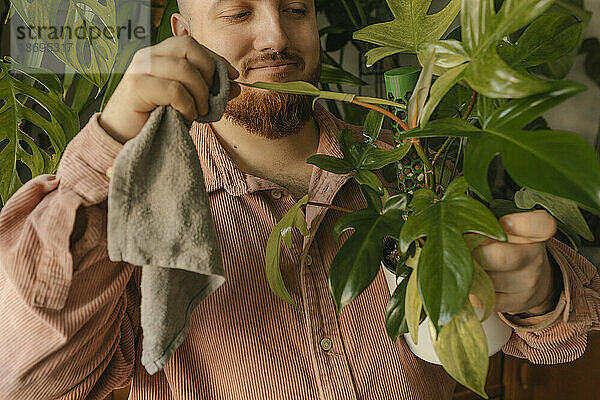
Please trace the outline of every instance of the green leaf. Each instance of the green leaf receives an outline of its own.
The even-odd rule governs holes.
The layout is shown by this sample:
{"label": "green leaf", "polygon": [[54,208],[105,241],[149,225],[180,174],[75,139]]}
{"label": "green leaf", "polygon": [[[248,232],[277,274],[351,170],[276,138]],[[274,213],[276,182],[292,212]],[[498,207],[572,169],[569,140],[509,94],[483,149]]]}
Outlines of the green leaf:
{"label": "green leaf", "polygon": [[409,101],[407,110],[408,120],[408,126],[419,126],[423,115],[424,106],[429,94],[433,72],[435,57],[435,53],[432,53],[429,58],[425,61],[417,82]]}
{"label": "green leaf", "polygon": [[498,99],[493,99],[480,94],[478,94],[477,99],[477,105],[475,113],[479,121],[482,126],[486,126],[490,118],[494,112],[499,106],[498,103]]}
{"label": "green leaf", "polygon": [[[494,0],[462,0],[461,22],[462,42],[451,40],[445,40],[429,43],[423,47],[421,58],[435,50],[441,52],[435,64],[439,68],[446,69],[446,73],[455,72],[449,77],[458,75],[462,72],[462,78],[476,91],[490,98],[520,98],[551,90],[554,83],[536,78],[526,72],[513,69],[497,54],[496,45],[498,40],[525,25],[544,11],[553,0],[505,0],[498,14],[494,13]],[[447,84],[438,88],[437,98],[441,99],[453,85]],[[435,108],[436,103],[432,103],[430,114]],[[460,67],[463,71],[453,71]]]}
{"label": "green leaf", "polygon": [[[493,0],[463,0],[463,14],[461,18],[465,18],[464,12],[472,18],[466,17],[468,19],[476,18],[473,22],[481,34],[478,40],[470,39],[464,40],[469,37],[469,32],[463,24],[462,31],[463,43],[475,43],[476,47],[471,47],[471,49],[476,50],[473,55],[477,57],[483,56],[489,47],[494,45],[496,41],[509,34],[516,31],[527,24],[545,11],[555,0],[505,0],[497,15],[492,18],[489,16],[494,14],[494,7]],[[485,15],[485,18],[478,17],[478,14]]]}
{"label": "green leaf", "polygon": [[469,65],[465,64],[452,69],[451,69],[435,81],[431,88],[431,92],[430,97],[423,110],[421,125],[426,126],[431,115],[442,99],[450,89],[450,88],[454,86],[463,78],[465,70]]}
{"label": "green leaf", "polygon": [[349,129],[344,129],[338,133],[338,143],[346,161],[353,165],[355,169],[359,169],[362,161],[363,155],[367,147],[365,143],[358,142],[354,136],[354,133]]}
{"label": "green leaf", "polygon": [[394,149],[386,150],[375,148],[367,148],[361,163],[361,169],[370,170],[375,170],[380,169],[389,164],[398,162],[407,155],[412,145],[411,141],[400,145]]}
{"label": "green leaf", "polygon": [[365,55],[366,59],[367,59],[366,63],[366,67],[369,68],[373,66],[376,62],[384,58],[398,53],[402,51],[402,49],[396,49],[398,48],[383,46],[385,47],[379,47],[369,50]]}
{"label": "green leaf", "polygon": [[539,79],[534,77],[526,72],[522,72],[511,68],[499,56],[495,47],[491,47],[471,62],[465,72],[464,78],[474,90],[488,97],[495,98],[520,98],[551,90],[554,86],[554,82]]}
{"label": "green leaf", "polygon": [[308,164],[312,164],[324,170],[337,174],[345,174],[350,172],[354,170],[354,166],[344,159],[332,156],[326,155],[318,154],[309,157],[306,161]]}
{"label": "green leaf", "polygon": [[354,229],[354,232],[342,246],[332,261],[329,273],[329,287],[334,299],[338,314],[342,308],[348,304],[367,288],[376,276],[380,268],[383,245],[383,240],[386,236],[397,237],[404,222],[402,215],[407,206],[407,195],[401,194],[390,197],[380,214],[370,209],[363,209],[347,215],[339,219],[334,228],[334,236],[337,240],[342,232],[348,229]]}
{"label": "green leaf", "polygon": [[535,73],[553,79],[561,79],[565,78],[571,69],[578,54],[578,50],[581,45],[591,19],[592,13],[584,8],[583,0],[556,0],[548,10],[550,12],[566,12],[575,16],[578,20],[582,22],[582,34],[578,43],[573,50],[558,59],[549,62],[532,68]]}
{"label": "green leaf", "polygon": [[569,232],[580,236],[589,241],[593,241],[594,237],[592,233],[575,202],[571,200],[566,199],[531,189],[523,188],[515,194],[515,203],[520,208],[532,209],[537,204],[543,207],[559,221],[567,227]]}
{"label": "green leaf", "polygon": [[360,189],[362,194],[366,201],[369,208],[377,212],[377,213],[381,213],[383,205],[382,204],[382,200],[378,193],[368,186],[364,185],[360,185]]}
{"label": "green leaf", "polygon": [[366,142],[370,144],[374,144],[381,130],[384,118],[384,115],[374,110],[370,110],[365,120],[364,125],[364,131],[363,135],[366,137]]}
{"label": "green leaf", "polygon": [[380,179],[374,173],[370,171],[365,169],[361,169],[356,172],[354,178],[359,184],[368,186],[378,193],[381,197],[384,193],[384,189]]}
{"label": "green leaf", "polygon": [[504,41],[501,42],[497,49],[499,54],[508,65],[514,68],[526,68],[542,64],[559,58],[569,53],[578,43],[582,27],[580,22],[572,15],[565,13],[554,13],[541,16],[531,23],[514,45]]}
{"label": "green leaf", "polygon": [[[453,86],[442,99],[433,114],[434,119],[457,117],[461,117],[465,112],[470,102],[473,92],[474,91],[462,85],[458,84]],[[478,111],[476,105],[472,114],[476,115]]]}
{"label": "green leaf", "polygon": [[[394,17],[394,21],[370,25],[354,33],[352,38],[383,46],[395,48],[404,53],[417,53],[421,44],[437,40],[443,35],[460,11],[460,0],[453,0],[442,10],[435,14],[427,14],[432,0],[386,0]],[[388,50],[381,50],[384,55]]]}
{"label": "green leaf", "polygon": [[322,63],[322,69],[320,79],[320,83],[333,84],[337,84],[353,86],[357,87],[367,85],[363,80],[349,72],[337,66],[325,63]]}
{"label": "green leaf", "polygon": [[485,392],[485,384],[488,367],[488,349],[486,337],[480,322],[470,302],[466,301],[452,320],[442,328],[437,336],[435,326],[431,323],[430,330],[433,346],[445,370],[457,381],[474,392],[487,399],[488,397]]}
{"label": "green leaf", "polygon": [[[473,265],[470,252],[462,233],[471,232],[477,233],[506,242],[506,235],[493,214],[482,204],[464,194],[469,185],[463,177],[458,177],[450,184],[441,200],[437,200],[429,193],[427,196],[433,200],[426,208],[420,194],[417,206],[421,210],[408,217],[400,235],[400,248],[403,253],[413,241],[422,237],[427,237],[420,256],[417,273],[418,286],[421,294],[424,308],[436,327],[447,324],[462,307],[467,298],[472,283],[473,273]],[[416,192],[431,192],[429,189],[420,189]],[[417,197],[415,193],[411,206]]]}
{"label": "green leaf", "polygon": [[296,305],[286,288],[281,274],[280,263],[281,243],[283,239],[290,248],[291,246],[291,228],[297,228],[306,237],[310,236],[306,221],[302,212],[301,207],[308,203],[308,195],[306,195],[295,204],[282,218],[275,226],[270,235],[267,244],[265,259],[265,267],[268,284],[273,292],[279,297],[291,305]]}
{"label": "green leaf", "polygon": [[485,321],[493,313],[495,306],[495,289],[492,282],[487,274],[476,260],[473,259],[474,270],[473,277],[473,282],[471,288],[470,293],[478,297],[484,306],[484,314],[481,321]]}
{"label": "green leaf", "polygon": [[398,336],[408,332],[405,311],[405,296],[407,285],[409,279],[405,278],[396,288],[386,306],[385,317],[385,325],[388,336],[395,341]]}
{"label": "green leaf", "polygon": [[488,119],[484,121],[480,121],[483,127],[493,126],[497,128],[509,127],[515,129],[519,129],[523,128],[542,114],[568,99],[585,90],[585,86],[575,82],[565,81],[557,81],[553,90],[548,92],[531,96],[521,99],[514,99],[510,101],[490,114]]}
{"label": "green leaf", "polygon": [[485,128],[480,130],[467,122],[457,119],[442,119],[430,122],[425,128],[411,130],[403,134],[400,138],[411,137],[459,136],[468,137],[465,154],[463,171],[471,187],[484,199],[488,202],[492,200],[487,178],[488,166],[496,155],[501,154],[504,166],[514,180],[523,186],[569,199],[594,212],[600,213],[600,164],[594,150],[585,140],[575,134],[565,132],[544,130],[530,131],[520,128],[548,109],[581,90],[581,85],[563,82],[557,85],[558,89],[546,94],[509,102],[495,111],[484,124]]}
{"label": "green leaf", "polygon": [[435,53],[436,60],[435,64],[443,69],[453,68],[471,60],[469,55],[468,55],[461,42],[456,40],[441,40],[423,46],[422,50],[418,54],[420,61],[427,59],[429,55]]}
{"label": "green leaf", "polygon": [[490,204],[490,209],[495,216],[499,219],[504,216],[510,214],[524,212],[533,211],[530,209],[521,209],[517,207],[514,201],[501,199],[494,199]]}
{"label": "green leaf", "polygon": [[321,91],[313,85],[307,82],[301,81],[294,81],[290,82],[283,82],[279,83],[271,82],[258,82],[251,84],[239,82],[246,86],[253,87],[287,93],[300,94],[312,96],[321,96]]}
{"label": "green leaf", "polygon": [[[75,112],[62,102],[63,88],[57,76],[50,71],[40,68],[30,68],[19,64],[7,56],[4,61],[0,61],[0,97],[3,101],[0,110],[0,142],[6,141],[6,145],[0,152],[0,195],[4,204],[23,184],[17,175],[16,164],[18,160],[26,164],[31,171],[32,177],[55,172],[62,154],[67,144],[79,132],[79,120]],[[20,125],[24,120],[28,120],[39,127],[48,137],[55,154],[51,155],[41,148],[34,141],[26,132],[22,131]],[[51,122],[32,109],[26,106],[17,99],[19,95],[23,97],[27,96],[34,100],[47,110],[50,116]],[[44,87],[46,92],[37,88],[26,84],[9,74],[10,70],[18,71]],[[23,140],[30,148],[31,154],[18,142]]]}
{"label": "green leaf", "polygon": [[406,322],[408,330],[414,343],[418,345],[418,331],[420,322],[420,318],[422,310],[422,301],[418,290],[417,277],[417,271],[419,256],[420,258],[421,248],[417,246],[415,256],[409,259],[406,264],[411,264],[413,267],[413,271],[408,281],[405,297]]}
{"label": "green leaf", "polygon": [[[40,38],[59,60],[68,65],[84,76],[91,82],[100,88],[108,81],[110,73],[115,62],[118,49],[118,38],[114,35],[100,34],[98,38],[92,35],[91,25],[101,30],[106,26],[111,27],[117,27],[115,0],[106,0],[103,4],[95,0],[68,0],[68,6],[65,25],[74,33],[70,36],[66,30],[65,39],[60,39],[52,29],[34,29],[37,34],[39,30]],[[14,7],[29,27],[55,27],[58,19],[64,14],[63,0],[46,0],[43,7],[37,2],[32,2],[25,0],[10,0]],[[91,22],[96,16],[105,26],[95,26]],[[84,52],[90,51],[89,62]]]}
{"label": "green leaf", "polygon": [[491,200],[491,195],[487,180],[487,167],[496,154],[501,154],[504,166],[514,180],[521,185],[573,200],[595,212],[600,214],[600,166],[596,155],[587,141],[576,134],[553,131],[498,130],[487,127],[484,135],[469,137],[465,151],[464,172],[471,186],[486,200]]}

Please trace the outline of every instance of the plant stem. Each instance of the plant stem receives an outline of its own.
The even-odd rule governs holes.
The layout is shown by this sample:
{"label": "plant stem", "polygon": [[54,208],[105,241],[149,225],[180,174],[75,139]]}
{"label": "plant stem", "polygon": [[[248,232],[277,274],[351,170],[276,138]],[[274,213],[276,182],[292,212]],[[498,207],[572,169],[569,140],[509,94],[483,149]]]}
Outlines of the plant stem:
{"label": "plant stem", "polygon": [[392,119],[392,120],[400,125],[404,131],[408,131],[409,127],[399,118],[390,112],[378,106],[367,103],[362,102],[357,100],[353,100],[352,103],[367,108],[377,111]]}
{"label": "plant stem", "polygon": [[455,161],[452,172],[450,176],[450,181],[453,179],[456,172],[459,161],[459,158],[461,154],[463,145],[463,138],[460,138],[459,141],[459,146],[457,152]]}
{"label": "plant stem", "polygon": [[323,203],[309,201],[306,205],[310,205],[328,208],[335,210],[340,211],[347,213],[351,213],[355,211],[356,210],[353,210],[337,206]]}
{"label": "plant stem", "polygon": [[464,116],[462,118],[466,121],[469,117],[474,107],[475,102],[477,97],[477,92],[475,91],[473,91],[472,97],[466,112]]}
{"label": "plant stem", "polygon": [[432,161],[432,165],[435,165],[436,162],[440,156],[442,152],[443,152],[453,139],[455,137],[448,137],[441,147],[435,155]]}
{"label": "plant stem", "polygon": [[[428,158],[423,149],[420,143],[418,138],[411,138],[411,141],[417,153],[423,162],[424,165],[425,179],[426,186],[431,189],[431,185],[435,185],[435,179],[433,170],[433,166],[431,162]],[[371,104],[365,103],[355,100],[351,103],[377,111],[392,119],[393,121],[397,123],[402,127],[404,131],[408,131],[409,129],[407,125],[399,118],[393,114],[386,110],[380,107]],[[428,175],[431,175],[431,182],[429,179]]]}

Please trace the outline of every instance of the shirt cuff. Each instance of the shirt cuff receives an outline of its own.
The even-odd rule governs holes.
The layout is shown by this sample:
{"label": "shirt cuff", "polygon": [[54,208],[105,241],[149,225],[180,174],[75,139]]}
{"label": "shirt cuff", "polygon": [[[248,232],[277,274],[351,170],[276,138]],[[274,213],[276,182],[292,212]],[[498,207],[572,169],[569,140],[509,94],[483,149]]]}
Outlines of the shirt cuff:
{"label": "shirt cuff", "polygon": [[110,180],[107,172],[112,166],[115,159],[122,149],[123,145],[110,136],[101,126],[98,120],[101,113],[95,113],[83,129],[69,143],[64,152],[58,167],[57,174],[60,178],[61,185],[71,189],[84,199],[83,206],[88,206],[102,202],[107,198]]}
{"label": "shirt cuff", "polygon": [[500,318],[508,325],[514,329],[529,332],[533,332],[540,331],[556,323],[562,315],[563,323],[568,321],[570,311],[572,311],[572,306],[570,288],[570,281],[567,269],[571,267],[568,261],[558,249],[556,243],[556,239],[552,238],[547,244],[547,248],[559,267],[562,275],[563,289],[559,297],[556,307],[552,310],[544,314],[528,317],[521,317],[504,313],[498,313]]}

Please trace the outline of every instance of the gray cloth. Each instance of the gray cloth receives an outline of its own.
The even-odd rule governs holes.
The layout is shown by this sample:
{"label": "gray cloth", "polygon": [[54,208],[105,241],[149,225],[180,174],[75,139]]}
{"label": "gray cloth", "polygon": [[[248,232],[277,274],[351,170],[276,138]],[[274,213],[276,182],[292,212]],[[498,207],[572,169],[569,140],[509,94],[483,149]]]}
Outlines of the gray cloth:
{"label": "gray cloth", "polygon": [[[162,369],[188,333],[190,316],[199,303],[226,281],[197,151],[189,134],[190,122],[184,120],[180,113],[170,106],[161,106],[154,110],[138,135],[126,143],[114,162],[108,197],[108,250],[111,261],[123,261],[142,267],[141,290],[142,363],[150,375]],[[209,103],[209,114],[197,122],[213,122],[220,119],[225,109],[229,93],[228,71],[224,63],[215,58],[216,70]]]}

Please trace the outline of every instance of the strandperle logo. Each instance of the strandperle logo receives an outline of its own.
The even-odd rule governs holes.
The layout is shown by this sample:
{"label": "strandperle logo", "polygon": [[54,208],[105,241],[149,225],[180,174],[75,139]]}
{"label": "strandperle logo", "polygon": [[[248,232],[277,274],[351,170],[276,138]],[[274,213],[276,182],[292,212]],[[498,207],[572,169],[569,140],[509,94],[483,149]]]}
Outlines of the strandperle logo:
{"label": "strandperle logo", "polygon": [[83,74],[99,86],[106,84],[106,77],[112,73],[125,73],[128,63],[121,61],[130,59],[136,50],[150,46],[153,32],[151,18],[152,2],[148,0],[107,0],[102,3],[95,0],[66,1],[62,0],[47,0],[41,1],[19,0],[14,14],[10,21],[10,57],[26,67],[41,68],[56,74]]}
{"label": "strandperle logo", "polygon": [[16,39],[21,40],[26,39],[45,38],[51,40],[63,40],[86,39],[93,40],[102,38],[119,40],[124,39],[131,40],[135,39],[140,40],[145,39],[148,35],[146,27],[138,25],[135,27],[131,20],[127,20],[127,24],[114,27],[110,27],[104,26],[103,28],[93,25],[81,25],[75,28],[68,26],[19,26],[16,30]]}

